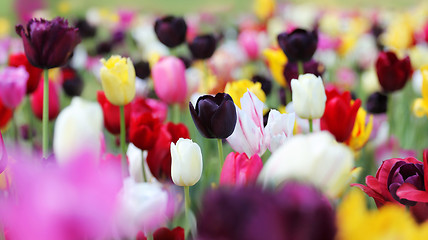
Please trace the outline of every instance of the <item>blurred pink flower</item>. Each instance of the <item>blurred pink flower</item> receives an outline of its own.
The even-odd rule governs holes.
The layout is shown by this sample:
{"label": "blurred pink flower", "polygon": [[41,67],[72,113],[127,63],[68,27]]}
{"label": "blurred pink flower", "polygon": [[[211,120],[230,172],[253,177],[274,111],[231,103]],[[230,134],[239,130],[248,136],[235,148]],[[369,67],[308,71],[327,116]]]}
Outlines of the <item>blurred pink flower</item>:
{"label": "blurred pink flower", "polygon": [[185,65],[180,59],[176,57],[169,56],[164,58],[163,58],[153,66],[152,71],[152,75],[154,83],[154,88],[157,95],[160,99],[166,103],[170,104],[175,103],[182,103],[186,100],[187,88],[185,74]]}
{"label": "blurred pink flower", "polygon": [[231,152],[226,158],[221,172],[220,179],[220,185],[232,185],[241,186],[250,185],[255,183],[260,172],[263,166],[262,160],[258,155],[254,155],[250,158],[244,153]]}
{"label": "blurred pink flower", "polygon": [[44,0],[15,0],[14,3],[14,7],[19,20],[19,22],[23,23],[26,22],[32,18],[35,11],[42,9],[46,6],[46,4]]}
{"label": "blurred pink flower", "polygon": [[7,165],[8,159],[7,153],[6,150],[2,136],[1,132],[0,135],[0,174],[4,171]]}
{"label": "blurred pink flower", "polygon": [[258,58],[259,56],[260,51],[257,40],[258,36],[257,32],[253,31],[244,31],[239,34],[238,41],[240,45],[245,51],[248,57],[253,60]]}
{"label": "blurred pink flower", "polygon": [[18,67],[7,67],[3,69],[0,73],[0,97],[4,105],[12,109],[16,108],[20,104],[24,97],[26,93],[26,88],[29,75],[24,66]]}

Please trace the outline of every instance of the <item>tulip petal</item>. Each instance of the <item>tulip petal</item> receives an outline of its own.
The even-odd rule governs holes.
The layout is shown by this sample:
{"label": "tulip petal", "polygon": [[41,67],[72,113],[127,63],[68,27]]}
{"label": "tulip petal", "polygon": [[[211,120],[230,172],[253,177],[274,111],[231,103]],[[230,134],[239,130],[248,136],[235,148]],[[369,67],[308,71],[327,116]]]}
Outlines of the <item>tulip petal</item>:
{"label": "tulip petal", "polygon": [[216,112],[213,114],[210,122],[211,128],[216,138],[224,139],[230,136],[233,132],[234,131],[237,120],[237,116],[236,112],[235,105],[232,101],[224,101],[218,108]]}
{"label": "tulip petal", "polygon": [[408,183],[404,183],[398,188],[396,193],[399,198],[405,199],[411,201],[428,203],[428,192],[419,190],[413,185]]}
{"label": "tulip petal", "polygon": [[189,110],[195,125],[198,130],[202,136],[206,137],[207,138],[213,138],[212,133],[211,135],[207,129],[206,129],[204,124],[203,124],[201,120],[197,114],[195,109],[192,103],[190,101],[189,104]]}

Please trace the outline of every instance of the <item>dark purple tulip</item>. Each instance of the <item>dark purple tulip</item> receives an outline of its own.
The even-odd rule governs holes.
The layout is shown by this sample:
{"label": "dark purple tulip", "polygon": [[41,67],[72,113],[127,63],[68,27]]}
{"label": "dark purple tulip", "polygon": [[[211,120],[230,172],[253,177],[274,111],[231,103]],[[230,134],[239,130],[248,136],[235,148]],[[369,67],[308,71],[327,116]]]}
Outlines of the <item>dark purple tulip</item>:
{"label": "dark purple tulip", "polygon": [[400,202],[401,204],[409,206],[415,206],[416,202],[404,199],[399,198],[396,193],[398,188],[404,183],[408,183],[416,187],[417,190],[425,191],[424,180],[424,174],[423,163],[410,163],[403,161],[397,161],[392,168],[388,176],[387,186],[389,191],[394,199]]}
{"label": "dark purple tulip", "polygon": [[141,79],[144,79],[150,76],[151,72],[149,63],[145,61],[138,61],[140,62],[136,62],[134,65],[136,76]]}
{"label": "dark purple tulip", "polygon": [[379,92],[375,92],[369,96],[366,104],[366,108],[369,113],[377,114],[384,113],[387,111],[387,104],[388,100],[387,95],[383,94]]}
{"label": "dark purple tulip", "polygon": [[62,69],[62,75],[63,81],[62,86],[65,93],[68,97],[80,96],[83,90],[84,84],[84,83],[77,72],[73,68],[69,67]]}
{"label": "dark purple tulip", "polygon": [[121,31],[117,31],[113,33],[111,41],[112,44],[115,45],[123,43],[124,39],[125,41],[126,36],[125,32]]}
{"label": "dark purple tulip", "polygon": [[318,40],[318,35],[316,30],[309,32],[305,30],[301,29],[296,29],[289,33],[285,33],[287,32],[282,33],[277,36],[277,40],[279,45],[286,55],[289,62],[306,62],[310,60],[314,54],[317,48]]}
{"label": "dark purple tulip", "polygon": [[[311,60],[307,62],[303,63],[304,73],[309,73],[313,74],[317,76],[321,76],[324,74],[325,70],[325,66],[321,63],[318,62],[314,60]],[[288,62],[285,67],[283,73],[286,80],[288,84],[289,87],[291,83],[292,78],[293,79],[298,79],[298,75],[299,76],[297,63],[289,62]]]}
{"label": "dark purple tulip", "polygon": [[173,48],[178,46],[184,42],[186,38],[187,28],[186,23],[183,18],[176,17],[170,16],[166,16],[166,17],[156,20],[154,28],[156,34],[160,42],[161,42],[169,48]]}
{"label": "dark purple tulip", "polygon": [[96,54],[99,55],[104,55],[110,53],[112,51],[113,45],[110,41],[104,41],[97,44],[96,49]]}
{"label": "dark purple tulip", "polygon": [[216,38],[211,34],[206,34],[208,35],[203,35],[195,37],[192,42],[189,43],[188,46],[191,52],[194,59],[206,59],[210,58],[213,54],[216,48],[217,42]]}
{"label": "dark purple tulip", "polygon": [[189,101],[189,107],[191,115],[196,127],[203,136],[207,138],[215,138],[224,139],[230,136],[233,132],[236,124],[237,118],[235,105],[232,99],[229,94],[223,93],[217,93],[215,97],[210,95],[206,95],[199,97],[195,107]]}
{"label": "dark purple tulip", "polygon": [[179,56],[179,59],[182,60],[182,61],[184,64],[187,70],[192,64],[191,58],[190,60],[188,57],[183,56]]}
{"label": "dark purple tulip", "polygon": [[261,83],[262,87],[261,87],[264,92],[266,95],[267,96],[269,95],[272,89],[272,80],[263,76],[259,75],[254,75],[251,80],[255,83],[257,82]]}
{"label": "dark purple tulip", "polygon": [[71,56],[76,45],[80,43],[80,37],[77,28],[71,27],[68,26],[68,21],[62,18],[58,17],[50,21],[43,19],[31,19],[25,28],[21,25],[16,25],[16,32],[23,40],[23,42],[25,53],[30,63],[34,66],[39,68],[48,69],[65,65]]}
{"label": "dark purple tulip", "polygon": [[389,51],[389,52],[380,52],[375,65],[378,78],[379,82],[382,87],[383,91],[387,93],[399,90],[403,88],[407,82],[412,73],[412,68],[410,60],[408,56],[400,60],[394,52]]}
{"label": "dark purple tulip", "polygon": [[91,25],[84,19],[78,19],[75,23],[75,27],[79,29],[79,33],[82,39],[85,38],[91,38],[95,36],[97,28]]}

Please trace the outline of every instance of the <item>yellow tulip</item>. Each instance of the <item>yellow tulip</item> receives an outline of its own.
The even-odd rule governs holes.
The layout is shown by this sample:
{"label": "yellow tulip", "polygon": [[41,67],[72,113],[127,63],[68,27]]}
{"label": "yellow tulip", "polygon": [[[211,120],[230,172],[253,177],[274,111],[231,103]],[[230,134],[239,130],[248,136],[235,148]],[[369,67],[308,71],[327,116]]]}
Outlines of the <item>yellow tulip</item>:
{"label": "yellow tulip", "polygon": [[423,77],[422,88],[422,98],[419,98],[414,101],[413,106],[413,113],[418,117],[423,117],[424,115],[428,115],[428,65],[426,65],[420,69]]}
{"label": "yellow tulip", "polygon": [[367,114],[365,110],[364,109],[360,107],[357,114],[353,130],[352,131],[350,138],[346,141],[346,143],[349,147],[355,151],[357,151],[361,149],[367,142],[370,136],[373,126],[373,117],[374,116],[370,115],[368,123],[366,125],[366,118]]}
{"label": "yellow tulip", "polygon": [[278,48],[279,49],[267,49],[262,52],[264,56],[268,62],[269,68],[272,75],[275,81],[283,87],[287,87],[287,83],[283,73],[284,69],[285,66],[288,61],[287,57],[286,56],[282,50]]}
{"label": "yellow tulip", "polygon": [[132,61],[128,58],[124,58],[117,55],[113,55],[108,60],[102,59],[103,66],[100,71],[100,75],[101,79],[102,87],[108,100],[113,104],[119,106],[123,106],[129,103],[134,99],[136,91],[135,90],[135,83],[136,79],[135,70]]}
{"label": "yellow tulip", "polygon": [[240,100],[247,91],[249,91],[255,94],[260,101],[265,102],[266,100],[266,96],[261,87],[261,83],[258,82],[254,83],[249,80],[246,79],[237,81],[233,82],[229,82],[226,86],[224,91],[229,94],[232,98],[235,104],[240,108],[241,108],[241,104]]}
{"label": "yellow tulip", "polygon": [[10,30],[10,22],[5,18],[0,18],[0,38],[4,37],[8,35]]}
{"label": "yellow tulip", "polygon": [[403,14],[396,17],[387,28],[385,33],[381,35],[381,40],[386,47],[390,48],[399,52],[408,48],[413,44],[413,30],[411,18],[407,14]]}
{"label": "yellow tulip", "polygon": [[275,4],[276,6],[275,0],[255,0],[253,5],[253,9],[255,14],[260,20],[265,21],[272,16],[275,9]]}

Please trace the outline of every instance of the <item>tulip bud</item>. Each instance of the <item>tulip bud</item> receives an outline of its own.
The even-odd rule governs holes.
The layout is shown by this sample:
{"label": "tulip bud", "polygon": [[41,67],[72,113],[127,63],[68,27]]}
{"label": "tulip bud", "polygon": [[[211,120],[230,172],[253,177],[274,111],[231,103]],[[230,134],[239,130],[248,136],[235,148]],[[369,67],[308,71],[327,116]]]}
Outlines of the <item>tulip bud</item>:
{"label": "tulip bud", "polygon": [[192,186],[198,182],[201,176],[202,172],[203,165],[202,156],[201,150],[198,144],[189,139],[180,138],[175,145],[172,141],[170,148],[172,161],[171,169],[171,173],[172,179],[175,184],[179,186]]}
{"label": "tulip bud", "polygon": [[4,105],[9,108],[14,109],[20,104],[26,94],[26,90],[27,82],[29,75],[26,71],[24,66],[16,67],[7,67],[0,72],[0,97],[2,100]]}
{"label": "tulip bud", "polygon": [[253,60],[258,58],[260,50],[258,44],[257,40],[258,36],[257,32],[253,31],[245,31],[239,34],[238,41],[240,45],[245,51],[248,57],[248,58]]}
{"label": "tulip bud", "polygon": [[150,76],[151,72],[150,71],[150,66],[148,62],[144,61],[140,61],[136,63],[135,62],[134,66],[137,78],[144,79]]}
{"label": "tulip bud", "polygon": [[325,108],[326,96],[323,83],[321,77],[317,77],[312,74],[299,75],[299,79],[292,79],[291,82],[292,94],[292,98],[296,114],[301,118],[308,119],[316,119],[321,118],[324,112]]}
{"label": "tulip bud", "polygon": [[20,66],[24,66],[29,75],[29,77],[27,83],[26,93],[29,94],[35,91],[38,87],[42,72],[42,69],[33,66],[27,59],[27,58],[24,53],[17,53],[19,54],[14,54],[10,55],[9,60],[9,66],[16,67]]}
{"label": "tulip bud", "polygon": [[318,40],[318,35],[316,30],[309,32],[305,30],[301,29],[296,29],[290,33],[282,33],[278,35],[277,40],[279,45],[284,52],[290,62],[306,62],[310,60],[314,54],[317,48]]}
{"label": "tulip bud", "polygon": [[152,75],[154,83],[154,88],[157,96],[163,101],[168,104],[175,103],[183,103],[186,99],[187,88],[184,63],[178,58],[170,56],[171,57],[166,57],[157,62],[152,69]]}
{"label": "tulip bud", "polygon": [[410,60],[408,56],[403,59],[398,59],[395,53],[391,52],[381,52],[378,57],[376,64],[376,70],[379,82],[382,87],[383,91],[387,93],[402,89],[411,75],[412,71]]}
{"label": "tulip bud", "polygon": [[135,83],[136,79],[135,70],[132,61],[128,58],[124,58],[117,55],[113,55],[108,60],[102,59],[101,62],[103,66],[100,71],[100,74],[102,86],[108,100],[113,104],[119,106],[123,106],[129,103],[134,99],[136,91],[135,90]]}
{"label": "tulip bud", "polygon": [[[60,111],[60,106],[59,91],[57,86],[54,82],[50,81],[49,82],[49,119],[50,121],[56,118],[58,115]],[[39,84],[39,85],[35,92],[30,96],[31,107],[35,116],[39,119],[42,120],[43,116],[43,98],[44,84]]]}
{"label": "tulip bud", "polygon": [[187,28],[186,23],[183,18],[176,17],[170,16],[166,16],[166,17],[156,20],[154,28],[156,34],[160,42],[169,47],[169,48],[173,48],[178,46],[184,42],[186,38]]}
{"label": "tulip bud", "polygon": [[243,153],[231,152],[226,158],[221,172],[220,179],[220,185],[232,185],[241,186],[250,185],[255,183],[260,172],[263,166],[261,158],[256,154],[249,158],[248,158],[247,154]]}
{"label": "tulip bud", "polygon": [[213,54],[216,48],[217,42],[215,38],[212,34],[208,34],[210,35],[204,35],[195,37],[192,42],[188,44],[188,46],[191,52],[194,59],[206,59],[210,58]]}
{"label": "tulip bud", "polygon": [[2,136],[1,132],[0,135],[0,174],[4,171],[7,165],[8,159],[7,153],[6,150]]}

